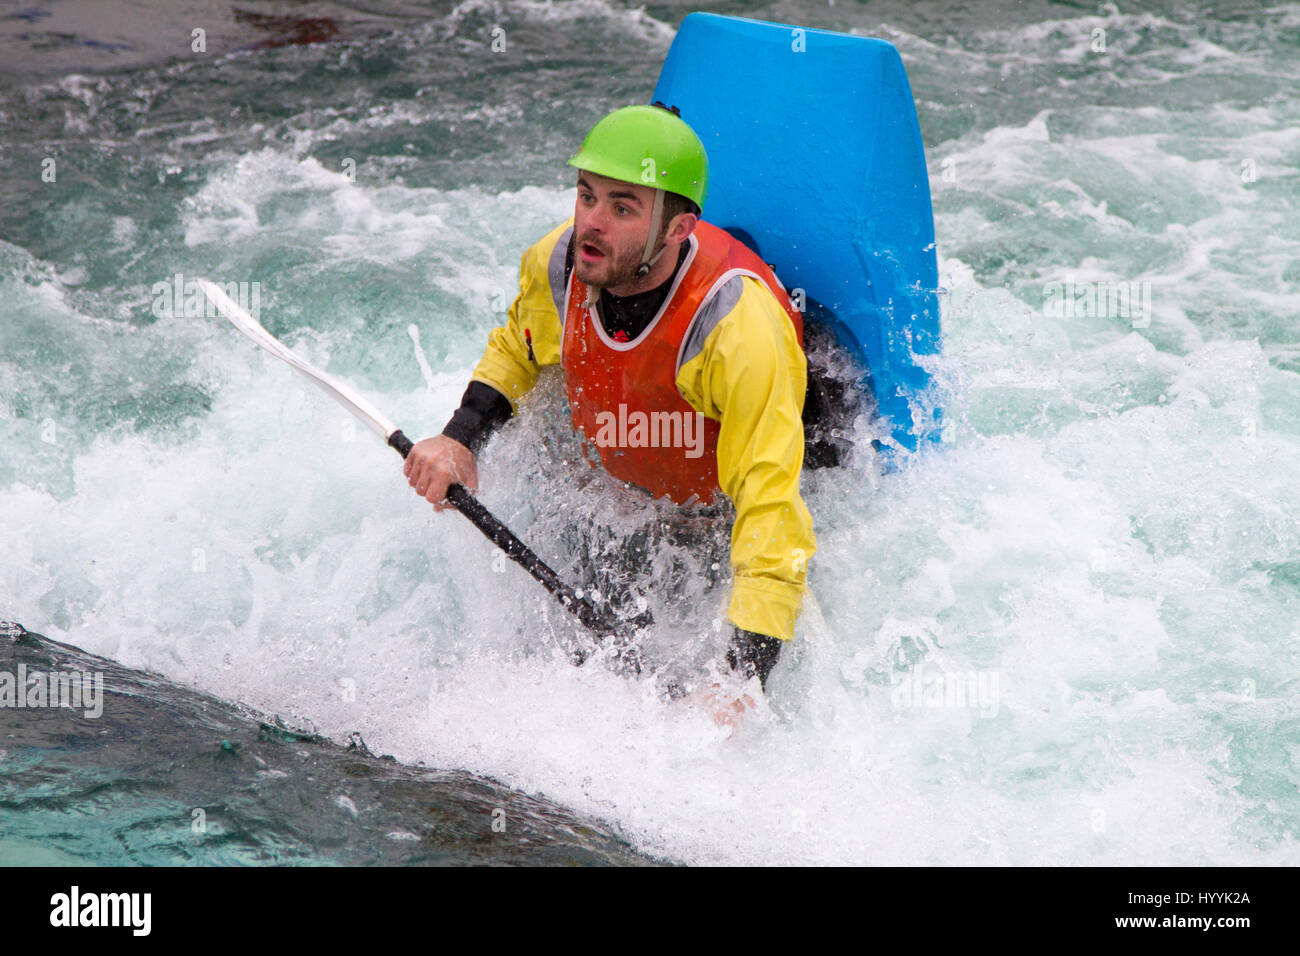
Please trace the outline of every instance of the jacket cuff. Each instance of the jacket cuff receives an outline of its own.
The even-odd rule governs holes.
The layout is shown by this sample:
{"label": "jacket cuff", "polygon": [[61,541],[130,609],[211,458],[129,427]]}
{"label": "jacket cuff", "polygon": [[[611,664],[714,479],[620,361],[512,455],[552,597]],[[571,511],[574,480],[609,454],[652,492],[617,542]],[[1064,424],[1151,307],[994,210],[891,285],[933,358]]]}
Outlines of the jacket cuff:
{"label": "jacket cuff", "polygon": [[462,444],[476,456],[493,433],[513,415],[509,400],[497,390],[481,382],[471,381],[463,395],[461,404],[443,430],[442,434]]}
{"label": "jacket cuff", "polygon": [[734,581],[728,615],[730,622],[739,629],[772,636],[783,641],[793,639],[795,620],[799,613],[803,590],[801,586],[771,579],[737,575]]}

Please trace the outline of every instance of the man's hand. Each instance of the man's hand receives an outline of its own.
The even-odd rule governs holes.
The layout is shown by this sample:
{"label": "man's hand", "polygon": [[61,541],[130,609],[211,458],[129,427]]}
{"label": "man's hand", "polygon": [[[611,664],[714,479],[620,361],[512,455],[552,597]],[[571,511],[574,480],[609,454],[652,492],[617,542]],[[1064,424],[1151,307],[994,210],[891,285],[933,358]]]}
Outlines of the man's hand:
{"label": "man's hand", "polygon": [[405,460],[404,473],[415,492],[433,504],[436,511],[443,511],[454,507],[445,501],[448,486],[461,483],[469,492],[477,492],[477,471],[475,455],[462,444],[442,434],[416,443]]}
{"label": "man's hand", "polygon": [[[731,672],[707,688],[702,688],[693,695],[695,704],[711,714],[717,726],[734,729],[747,712],[756,708],[755,700],[750,691],[758,695],[764,695],[766,678],[774,665],[780,652],[781,642],[775,638],[735,628],[726,656],[726,662]],[[756,677],[758,686],[753,686]]]}
{"label": "man's hand", "polygon": [[749,694],[744,692],[741,685],[729,682],[730,687],[716,682],[709,688],[700,692],[699,704],[712,715],[716,725],[734,728],[747,711],[755,708],[755,701]]}

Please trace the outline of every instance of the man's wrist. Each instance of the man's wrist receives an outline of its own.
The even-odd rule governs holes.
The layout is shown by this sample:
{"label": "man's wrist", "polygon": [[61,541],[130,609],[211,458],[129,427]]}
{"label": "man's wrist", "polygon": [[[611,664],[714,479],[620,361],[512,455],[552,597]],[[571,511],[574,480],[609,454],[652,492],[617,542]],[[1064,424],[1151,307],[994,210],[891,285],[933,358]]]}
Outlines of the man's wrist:
{"label": "man's wrist", "polygon": [[463,395],[461,404],[441,433],[462,444],[476,456],[490,437],[513,413],[508,399],[498,391],[482,382],[472,381]]}
{"label": "man's wrist", "polygon": [[766,681],[778,658],[783,642],[776,638],[741,629],[736,627],[726,655],[728,665],[745,679],[758,675],[762,688],[766,690]]}

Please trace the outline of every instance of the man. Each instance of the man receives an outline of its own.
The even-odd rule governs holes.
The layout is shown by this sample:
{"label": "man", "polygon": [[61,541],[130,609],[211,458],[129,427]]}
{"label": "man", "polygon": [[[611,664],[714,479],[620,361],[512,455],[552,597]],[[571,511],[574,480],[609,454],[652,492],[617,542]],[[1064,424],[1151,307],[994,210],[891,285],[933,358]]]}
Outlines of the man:
{"label": "man", "polygon": [[675,111],[658,104],[617,109],[594,126],[570,164],[578,169],[575,215],[529,249],[521,259],[520,290],[504,327],[495,328],[458,409],[441,435],[419,442],[407,458],[404,471],[416,492],[443,511],[449,484],[477,488],[476,454],[496,427],[509,418],[544,366],[561,364],[573,419],[591,458],[612,475],[691,510],[710,503],[719,489],[736,505],[731,538],[732,592],[727,616],[734,627],[726,662],[744,680],[757,675],[763,688],[798,615],[808,562],[816,547],[811,517],[798,492],[804,453],[803,411],[807,374],[802,342],[802,318],[762,259],[735,239],[699,218],[707,188],[708,166],[703,143]]}

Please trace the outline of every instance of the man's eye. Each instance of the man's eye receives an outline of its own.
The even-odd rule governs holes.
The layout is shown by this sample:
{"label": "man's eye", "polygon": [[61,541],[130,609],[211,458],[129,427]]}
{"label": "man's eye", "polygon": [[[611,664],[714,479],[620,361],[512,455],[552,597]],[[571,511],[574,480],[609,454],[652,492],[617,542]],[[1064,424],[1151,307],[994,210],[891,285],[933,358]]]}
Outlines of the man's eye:
{"label": "man's eye", "polygon": [[621,205],[616,206],[616,210],[620,215],[624,215],[630,212],[630,208],[620,204]]}

